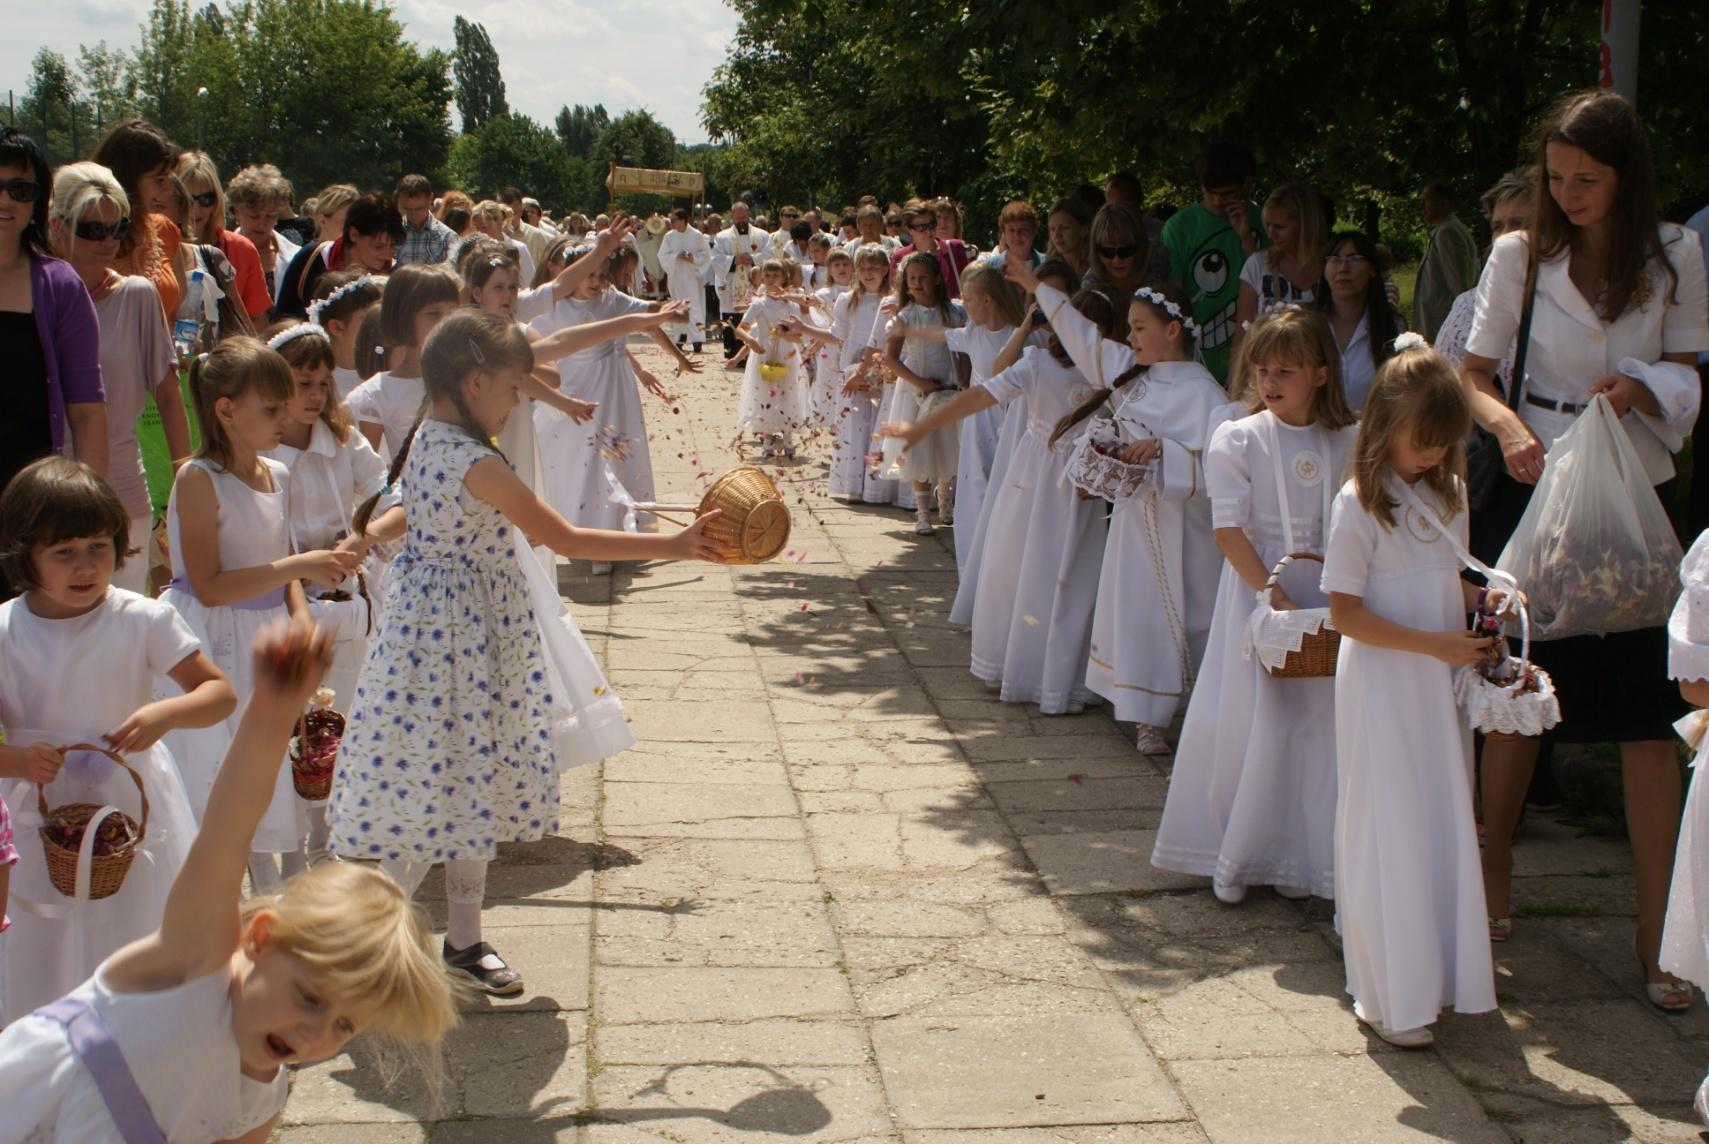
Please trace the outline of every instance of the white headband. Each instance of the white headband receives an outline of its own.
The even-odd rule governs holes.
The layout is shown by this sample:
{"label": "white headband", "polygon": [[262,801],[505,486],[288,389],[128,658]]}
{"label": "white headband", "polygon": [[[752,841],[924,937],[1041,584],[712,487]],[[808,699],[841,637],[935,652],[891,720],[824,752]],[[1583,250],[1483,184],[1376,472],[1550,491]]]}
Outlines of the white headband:
{"label": "white headband", "polygon": [[1429,343],[1420,333],[1413,331],[1404,331],[1394,339],[1392,345],[1396,353],[1409,349],[1418,347],[1429,348]]}
{"label": "white headband", "polygon": [[289,343],[304,336],[317,336],[324,339],[329,339],[326,331],[316,324],[306,322],[295,325],[276,335],[266,343],[268,349],[277,351]]}
{"label": "white headband", "polygon": [[381,280],[372,275],[364,275],[359,278],[343,285],[334,290],[325,298],[311,303],[307,308],[308,320],[318,326],[322,325],[320,317],[323,310],[353,291],[370,284],[378,285]]}
{"label": "white headband", "polygon": [[1190,315],[1185,314],[1178,304],[1166,298],[1163,294],[1148,287],[1143,287],[1134,293],[1136,298],[1141,298],[1164,309],[1174,319],[1181,322],[1185,330],[1196,338],[1198,334],[1199,328]]}

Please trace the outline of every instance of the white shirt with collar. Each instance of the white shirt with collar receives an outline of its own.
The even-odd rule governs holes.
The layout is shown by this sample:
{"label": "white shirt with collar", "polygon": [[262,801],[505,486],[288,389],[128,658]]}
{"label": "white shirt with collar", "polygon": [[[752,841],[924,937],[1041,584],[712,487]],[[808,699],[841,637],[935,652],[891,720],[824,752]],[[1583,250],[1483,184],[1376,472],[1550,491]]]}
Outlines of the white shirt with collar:
{"label": "white shirt with collar", "polygon": [[1364,401],[1370,390],[1376,368],[1372,358],[1369,329],[1369,311],[1360,318],[1346,346],[1340,348],[1340,366],[1343,389],[1349,407],[1355,411],[1362,410]]}
{"label": "white shirt with collar", "polygon": [[[1709,348],[1709,294],[1702,248],[1677,225],[1661,224],[1664,250],[1679,279],[1671,298],[1667,271],[1653,258],[1646,267],[1648,297],[1611,322],[1602,319],[1569,277],[1569,257],[1564,253],[1539,267],[1530,341],[1525,364],[1524,394],[1577,406],[1589,403],[1591,385],[1608,374],[1623,373],[1642,379],[1662,406],[1661,418],[1630,410],[1622,422],[1653,483],[1661,483],[1675,473],[1671,457],[1694,426],[1701,396],[1694,368],[1660,361],[1664,354],[1700,352]],[[1498,362],[1509,352],[1521,322],[1530,237],[1522,232],[1502,236],[1494,245],[1478,285],[1476,307],[1466,352]],[[1577,415],[1520,401],[1517,412],[1548,449]]]}
{"label": "white shirt with collar", "polygon": [[[301,450],[283,443],[264,454],[286,466],[291,472],[289,513],[293,540],[298,551],[310,551],[330,547],[347,534],[355,508],[384,487],[388,466],[353,425],[346,440],[340,443],[324,420],[315,421],[307,448]],[[383,497],[376,514],[399,501],[396,492]]]}

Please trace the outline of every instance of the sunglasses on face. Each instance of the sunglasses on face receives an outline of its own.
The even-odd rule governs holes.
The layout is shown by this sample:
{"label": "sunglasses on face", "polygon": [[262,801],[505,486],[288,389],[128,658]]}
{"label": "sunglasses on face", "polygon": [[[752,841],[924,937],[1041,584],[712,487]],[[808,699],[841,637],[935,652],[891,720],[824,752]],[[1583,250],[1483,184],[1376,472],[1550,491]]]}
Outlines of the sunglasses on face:
{"label": "sunglasses on face", "polygon": [[111,224],[90,220],[80,220],[75,223],[74,232],[79,239],[92,242],[100,242],[111,238],[117,241],[123,241],[130,229],[130,218],[123,217]]}
{"label": "sunglasses on face", "polygon": [[938,228],[936,220],[928,220],[926,221],[917,221],[908,223],[908,229],[918,231],[934,231]]}
{"label": "sunglasses on face", "polygon": [[1098,254],[1106,259],[1127,259],[1135,257],[1138,251],[1138,243],[1131,243],[1113,247],[1100,244],[1096,247]]}
{"label": "sunglasses on face", "polygon": [[190,196],[191,201],[196,205],[205,209],[213,207],[218,197],[218,192],[214,191],[201,192]]}
{"label": "sunglasses on face", "polygon": [[1366,257],[1359,253],[1333,254],[1325,258],[1326,265],[1342,265],[1350,267],[1355,267],[1367,261]]}
{"label": "sunglasses on face", "polygon": [[20,203],[28,203],[33,202],[37,199],[39,192],[39,185],[32,180],[20,178],[9,178],[0,183],[0,188],[14,201]]}

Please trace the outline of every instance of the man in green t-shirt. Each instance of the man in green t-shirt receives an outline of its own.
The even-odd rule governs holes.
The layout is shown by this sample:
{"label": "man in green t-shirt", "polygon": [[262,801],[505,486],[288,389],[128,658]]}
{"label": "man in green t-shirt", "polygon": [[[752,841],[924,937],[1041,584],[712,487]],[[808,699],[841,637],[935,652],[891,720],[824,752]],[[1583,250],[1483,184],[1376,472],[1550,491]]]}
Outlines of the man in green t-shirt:
{"label": "man in green t-shirt", "polygon": [[1196,170],[1202,201],[1175,213],[1163,226],[1162,241],[1169,253],[1169,277],[1183,285],[1192,302],[1194,319],[1201,329],[1200,347],[1207,368],[1224,384],[1228,381],[1230,344],[1233,334],[1240,273],[1247,257],[1263,246],[1261,217],[1258,206],[1250,201],[1256,163],[1250,151],[1241,145],[1220,141],[1207,144],[1197,161]]}

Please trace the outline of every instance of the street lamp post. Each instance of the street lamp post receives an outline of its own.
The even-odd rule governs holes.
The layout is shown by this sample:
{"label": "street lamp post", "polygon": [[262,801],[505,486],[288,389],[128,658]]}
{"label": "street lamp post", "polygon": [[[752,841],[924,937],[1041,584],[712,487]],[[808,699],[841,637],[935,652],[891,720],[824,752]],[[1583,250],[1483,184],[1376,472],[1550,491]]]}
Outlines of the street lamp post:
{"label": "street lamp post", "polygon": [[200,86],[196,93],[196,113],[197,151],[204,151],[203,124],[203,105],[209,93],[207,86]]}

